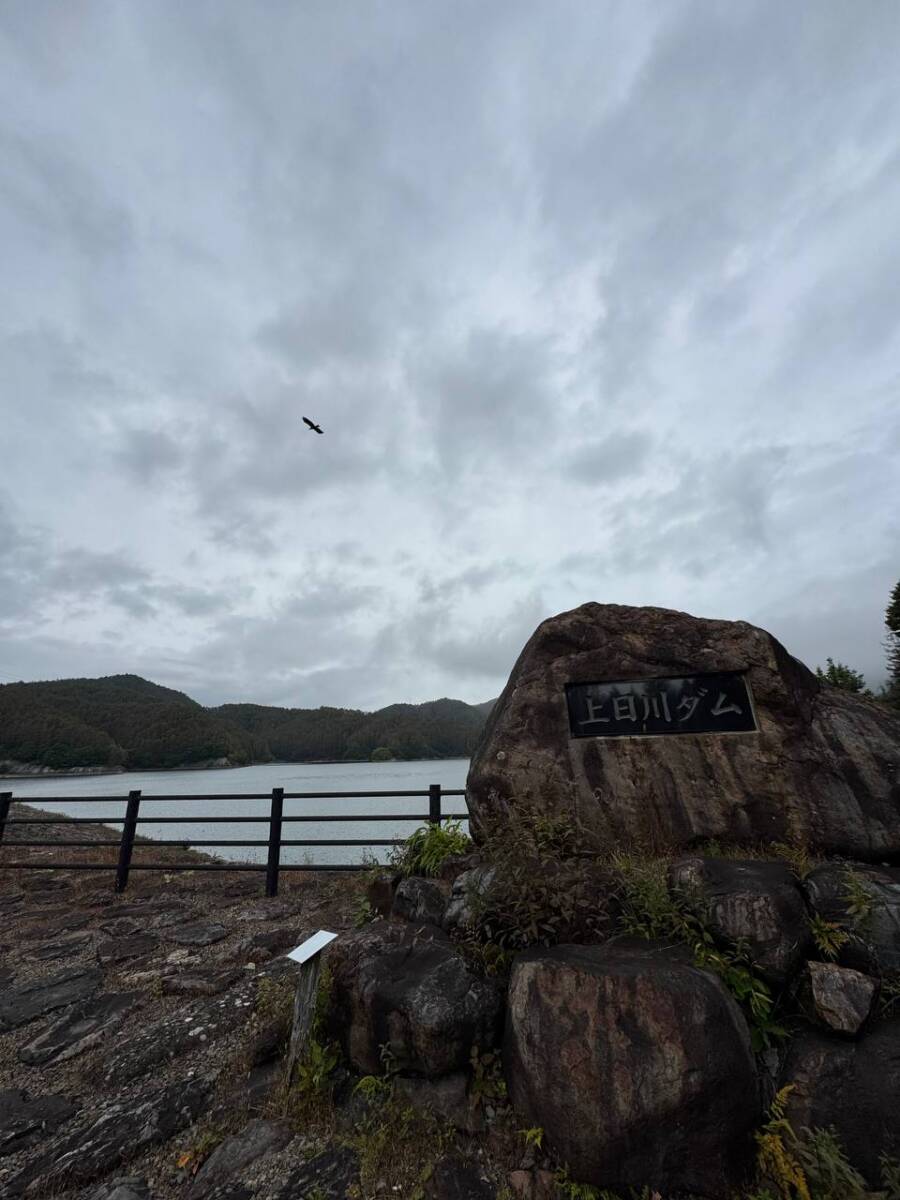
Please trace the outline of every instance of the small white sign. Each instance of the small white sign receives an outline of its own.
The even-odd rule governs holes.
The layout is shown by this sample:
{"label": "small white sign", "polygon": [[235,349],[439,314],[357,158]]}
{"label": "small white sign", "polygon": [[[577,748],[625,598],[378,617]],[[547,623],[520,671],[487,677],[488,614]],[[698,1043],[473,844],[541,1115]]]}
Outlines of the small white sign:
{"label": "small white sign", "polygon": [[287,957],[299,963],[304,963],[321,950],[338,936],[336,933],[320,930],[296,948],[287,954]]}

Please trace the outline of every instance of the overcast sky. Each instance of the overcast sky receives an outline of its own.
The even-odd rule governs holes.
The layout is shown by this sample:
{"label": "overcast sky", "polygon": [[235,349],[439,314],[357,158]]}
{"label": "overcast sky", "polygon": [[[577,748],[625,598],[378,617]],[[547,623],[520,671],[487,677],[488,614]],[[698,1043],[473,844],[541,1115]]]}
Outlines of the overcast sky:
{"label": "overcast sky", "polygon": [[[812,667],[831,655],[881,680],[883,612],[900,571],[900,11],[896,0],[798,2],[533,0],[102,0],[2,0],[0,12],[0,680],[135,672],[212,704],[233,700],[369,708],[448,695],[477,702],[498,694],[521,647],[541,619],[589,600],[668,607],[763,625]],[[301,424],[303,414],[322,423],[322,438]]]}

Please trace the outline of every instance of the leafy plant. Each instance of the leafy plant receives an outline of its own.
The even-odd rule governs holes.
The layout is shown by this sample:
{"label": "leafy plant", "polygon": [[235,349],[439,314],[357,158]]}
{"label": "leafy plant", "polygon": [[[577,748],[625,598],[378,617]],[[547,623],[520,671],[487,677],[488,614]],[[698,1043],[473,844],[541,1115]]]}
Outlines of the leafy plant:
{"label": "leafy plant", "polygon": [[357,898],[353,908],[353,915],[354,927],[358,929],[363,927],[377,918],[379,914],[375,910],[366,896],[363,895]]}
{"label": "leafy plant", "polygon": [[470,1086],[470,1094],[475,1104],[504,1103],[507,1098],[507,1088],[502,1069],[502,1059],[499,1051],[490,1051],[482,1053],[478,1046],[473,1046],[470,1056],[471,1079]]}
{"label": "leafy plant", "polygon": [[862,878],[857,872],[849,868],[844,871],[844,891],[842,896],[852,923],[859,928],[864,928],[870,923],[876,904],[875,897],[868,891]]}
{"label": "leafy plant", "polygon": [[519,1134],[523,1137],[526,1147],[541,1151],[544,1135],[544,1131],[542,1127],[533,1127],[531,1128],[518,1130]]}
{"label": "leafy plant", "polygon": [[[494,945],[501,951],[515,951],[535,944],[552,945],[561,942],[595,942],[605,940],[610,931],[608,904],[610,890],[608,877],[591,854],[583,848],[580,830],[567,819],[546,816],[528,803],[517,806],[515,823],[500,818],[486,824],[481,844],[482,853],[492,870],[486,889],[472,897],[473,918],[470,933],[475,942]],[[497,965],[502,969],[505,964],[498,958]]]}
{"label": "leafy plant", "polygon": [[849,940],[850,935],[836,923],[828,921],[817,913],[809,921],[810,930],[817,949],[822,956],[828,960],[835,960],[843,947]]}
{"label": "leafy plant", "polygon": [[391,867],[404,877],[414,875],[435,876],[448,858],[465,854],[472,848],[471,839],[463,832],[460,821],[449,821],[445,823],[431,823],[415,831],[400,847],[396,847],[391,857]]}
{"label": "leafy plant", "polygon": [[311,1037],[308,1041],[302,1060],[295,1067],[295,1086],[302,1094],[315,1094],[324,1091],[328,1078],[340,1061],[340,1052],[335,1044],[321,1044],[316,1038]]}
{"label": "leafy plant", "polygon": [[786,1031],[775,1018],[775,1000],[769,987],[756,972],[749,956],[742,947],[724,948],[716,944],[700,899],[694,894],[671,892],[667,883],[667,864],[665,859],[617,852],[611,860],[619,879],[618,895],[621,906],[621,923],[627,933],[650,939],[674,939],[690,947],[696,966],[714,971],[743,1008],[748,1019],[753,1049],[757,1053],[768,1048],[774,1040],[786,1037]]}

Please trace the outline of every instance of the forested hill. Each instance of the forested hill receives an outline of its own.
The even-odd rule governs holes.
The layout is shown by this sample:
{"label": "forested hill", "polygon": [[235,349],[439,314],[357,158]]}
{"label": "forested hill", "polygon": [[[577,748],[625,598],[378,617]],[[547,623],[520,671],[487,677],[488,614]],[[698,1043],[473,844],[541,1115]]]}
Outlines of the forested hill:
{"label": "forested hill", "polygon": [[491,704],[473,706],[445,699],[419,705],[393,705],[374,713],[338,708],[286,709],[242,703],[205,708],[184,694],[132,675],[0,685],[0,773],[18,769],[21,763],[56,770],[97,767],[143,769],[201,765],[226,761],[230,766],[278,760],[458,757],[471,754]]}
{"label": "forested hill", "polygon": [[372,713],[336,708],[286,709],[245,704],[225,705],[209,711],[267,743],[273,757],[280,760],[369,759],[376,751],[387,751],[381,756],[402,759],[465,757],[472,753],[487,717],[478,707],[456,700],[442,699],[418,705],[396,704]]}

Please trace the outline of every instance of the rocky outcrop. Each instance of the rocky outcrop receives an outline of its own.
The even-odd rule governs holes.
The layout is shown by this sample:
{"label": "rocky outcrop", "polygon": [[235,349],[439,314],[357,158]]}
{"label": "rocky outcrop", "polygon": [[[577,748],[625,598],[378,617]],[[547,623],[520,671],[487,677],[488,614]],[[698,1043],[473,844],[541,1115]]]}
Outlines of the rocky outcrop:
{"label": "rocky outcrop", "polygon": [[0,993],[0,1030],[19,1027],[43,1015],[84,999],[97,991],[101,981],[101,971],[94,969],[74,968],[56,974],[48,978]]}
{"label": "rocky outcrop", "polygon": [[900,1156],[900,1043],[900,1017],[895,1017],[878,1025],[858,1041],[840,1040],[812,1030],[801,1033],[791,1044],[783,1070],[781,1085],[794,1084],[788,1099],[787,1114],[794,1128],[833,1128],[851,1162],[874,1187],[880,1180],[880,1155]]}
{"label": "rocky outcrop", "polygon": [[345,1200],[359,1180],[359,1159],[355,1151],[347,1147],[334,1147],[316,1155],[290,1174],[282,1187],[275,1194],[275,1200],[297,1200],[302,1197],[316,1196],[321,1200]]}
{"label": "rocky outcrop", "polygon": [[97,1179],[150,1146],[166,1140],[195,1120],[208,1101],[211,1089],[211,1082],[197,1078],[174,1082],[155,1089],[141,1099],[119,1099],[110,1101],[73,1121],[66,1131],[47,1140],[40,1156],[19,1178],[12,1181],[13,1190],[25,1187],[27,1196],[42,1197],[76,1183]]}
{"label": "rocky outcrop", "polygon": [[[467,785],[472,828],[478,836],[493,818],[514,819],[516,806],[524,802],[578,821],[600,846],[640,843],[660,847],[686,847],[705,838],[741,843],[794,839],[823,851],[871,861],[900,854],[900,718],[878,703],[823,684],[766,632],[742,622],[706,620],[664,609],[587,604],[543,622],[524,648],[491,715],[471,764]],[[572,737],[567,709],[566,684],[650,679],[739,671],[749,687],[758,730],[744,733],[685,733],[662,736]]]}
{"label": "rocky outcrop", "polygon": [[404,920],[440,926],[443,920],[448,898],[447,892],[434,880],[417,877],[411,877],[401,881],[394,894],[392,910],[394,915]]}
{"label": "rocky outcrop", "polygon": [[53,1022],[37,1036],[20,1048],[18,1058],[29,1065],[38,1065],[52,1061],[64,1061],[74,1057],[97,1045],[111,1033],[140,1002],[140,994],[135,992],[116,994],[103,994],[80,1001],[67,1008],[61,1017]]}
{"label": "rocky outcrop", "polygon": [[795,878],[785,863],[731,860],[690,855],[677,860],[669,868],[669,885],[706,918],[714,937],[733,948],[740,944],[764,978],[777,987],[784,984],[802,960],[811,943],[806,906]]}
{"label": "rocky outcrop", "polygon": [[658,943],[627,941],[601,946],[564,946],[525,952],[516,958],[509,987],[504,1065],[511,1097],[523,1122],[543,1128],[559,1161],[567,1162],[574,1180],[622,1192],[647,1185],[665,1194],[682,1191],[725,1198],[751,1157],[751,1132],[761,1112],[757,1081],[746,1022],[737,1006],[716,977],[693,966],[684,950]]}
{"label": "rocky outcrop", "polygon": [[0,1157],[15,1153],[39,1141],[54,1131],[77,1112],[77,1105],[58,1095],[49,1095],[33,1098],[21,1089],[0,1089]]}
{"label": "rocky outcrop", "polygon": [[418,929],[379,921],[334,943],[330,959],[333,984],[332,1023],[349,1061],[363,1073],[378,1074],[384,1071],[383,1046],[395,1069],[433,1078],[467,1066],[473,1045],[485,1049],[495,1044],[502,1005],[501,990],[495,981],[476,977],[442,932],[431,926]]}
{"label": "rocky outcrop", "polygon": [[233,1181],[253,1162],[264,1155],[284,1148],[294,1135],[286,1122],[264,1120],[258,1118],[252,1120],[238,1133],[224,1139],[201,1166],[188,1193],[188,1200],[203,1200],[222,1184]]}
{"label": "rocky outcrop", "polygon": [[826,863],[810,872],[804,880],[804,888],[810,907],[816,915],[839,926],[848,939],[840,951],[839,959],[842,964],[862,970],[876,972],[900,970],[900,869],[849,863]]}

